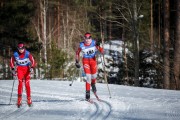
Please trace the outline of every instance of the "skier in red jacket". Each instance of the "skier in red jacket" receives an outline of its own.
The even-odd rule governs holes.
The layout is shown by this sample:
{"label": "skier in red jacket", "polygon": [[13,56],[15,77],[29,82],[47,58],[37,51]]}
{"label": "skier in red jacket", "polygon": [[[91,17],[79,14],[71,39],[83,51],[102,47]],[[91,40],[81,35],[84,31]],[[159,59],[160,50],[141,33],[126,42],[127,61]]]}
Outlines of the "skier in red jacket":
{"label": "skier in red jacket", "polygon": [[93,102],[90,99],[90,87],[92,87],[92,90],[98,100],[99,100],[99,99],[96,93],[97,90],[96,89],[95,82],[96,84],[97,72],[97,64],[95,54],[96,56],[97,51],[101,51],[99,52],[103,53],[103,48],[100,47],[100,43],[96,42],[98,41],[93,40],[90,33],[86,33],[84,36],[84,41],[82,42],[80,42],[78,49],[76,52],[76,62],[75,64],[77,68],[80,68],[79,59],[79,55],[82,50],[83,55],[83,59],[82,60],[84,71],[86,75],[86,100],[90,102]]}
{"label": "skier in red jacket", "polygon": [[20,107],[22,103],[22,99],[23,85],[23,81],[24,83],[26,88],[27,102],[27,103],[30,107],[32,104],[31,96],[30,81],[30,73],[33,72],[33,68],[35,67],[35,62],[33,57],[30,52],[26,50],[24,44],[21,42],[20,42],[17,47],[18,51],[14,52],[13,56],[12,56],[10,61],[10,65],[12,72],[13,73],[17,72],[17,76],[19,84],[18,85],[18,93],[17,106]]}

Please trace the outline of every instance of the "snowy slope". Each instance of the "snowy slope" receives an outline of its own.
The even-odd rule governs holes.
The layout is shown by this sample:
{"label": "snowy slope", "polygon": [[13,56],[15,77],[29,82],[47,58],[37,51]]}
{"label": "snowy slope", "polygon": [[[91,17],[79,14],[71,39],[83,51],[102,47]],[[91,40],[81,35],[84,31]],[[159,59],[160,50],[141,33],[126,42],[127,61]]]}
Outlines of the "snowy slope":
{"label": "snowy slope", "polygon": [[23,105],[21,108],[17,108],[15,104],[16,104],[17,80],[15,83],[15,87],[11,104],[10,106],[9,103],[10,96],[13,80],[0,80],[0,120],[106,120],[104,119],[111,120],[180,120],[180,91],[161,90],[144,88],[131,87],[116,85],[109,85],[111,92],[112,98],[109,98],[109,95],[106,84],[97,83],[98,95],[104,101],[98,102],[92,94],[91,97],[95,102],[95,104],[91,104],[85,101],[84,100],[84,94],[85,86],[83,82],[74,82],[72,86],[69,86],[70,82],[64,81],[55,81],[31,80],[32,95],[32,99],[34,104],[30,109],[26,104],[26,97],[23,93]]}

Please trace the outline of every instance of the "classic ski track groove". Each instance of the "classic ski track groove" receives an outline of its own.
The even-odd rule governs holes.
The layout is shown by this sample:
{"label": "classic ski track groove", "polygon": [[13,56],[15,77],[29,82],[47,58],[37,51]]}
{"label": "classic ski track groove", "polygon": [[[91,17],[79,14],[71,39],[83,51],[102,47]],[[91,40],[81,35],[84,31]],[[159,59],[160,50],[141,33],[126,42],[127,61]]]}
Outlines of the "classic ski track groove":
{"label": "classic ski track groove", "polygon": [[95,110],[91,112],[93,113],[89,116],[88,120],[104,120],[108,118],[112,111],[112,107],[110,103],[104,100],[99,101],[95,100],[97,101],[94,101],[93,105],[95,109]]}
{"label": "classic ski track groove", "polygon": [[108,111],[107,112],[105,117],[104,115],[104,119],[107,119],[110,115],[112,111],[112,107],[110,103],[104,100],[101,101],[106,104],[106,107],[110,110]]}

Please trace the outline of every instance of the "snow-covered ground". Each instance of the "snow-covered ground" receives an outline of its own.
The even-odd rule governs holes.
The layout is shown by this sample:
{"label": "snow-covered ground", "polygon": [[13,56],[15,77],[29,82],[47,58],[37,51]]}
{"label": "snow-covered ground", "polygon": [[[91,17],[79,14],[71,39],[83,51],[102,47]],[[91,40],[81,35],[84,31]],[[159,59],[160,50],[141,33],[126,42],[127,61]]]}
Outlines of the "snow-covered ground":
{"label": "snow-covered ground", "polygon": [[98,95],[103,101],[101,102],[97,101],[92,93],[91,98],[96,102],[93,104],[91,104],[85,101],[84,102],[85,92],[85,86],[84,82],[74,82],[72,86],[68,85],[72,82],[64,81],[32,80],[31,83],[33,107],[28,107],[26,104],[26,95],[24,91],[23,98],[23,104],[21,108],[16,108],[17,90],[17,81],[15,82],[14,93],[13,91],[12,101],[10,105],[9,104],[13,81],[11,80],[0,80],[0,120],[106,120],[104,119],[111,120],[180,120],[180,92],[178,91],[154,89],[133,87],[124,86],[116,85],[109,85],[110,90],[112,98],[109,98],[108,88],[106,84],[97,83]]}

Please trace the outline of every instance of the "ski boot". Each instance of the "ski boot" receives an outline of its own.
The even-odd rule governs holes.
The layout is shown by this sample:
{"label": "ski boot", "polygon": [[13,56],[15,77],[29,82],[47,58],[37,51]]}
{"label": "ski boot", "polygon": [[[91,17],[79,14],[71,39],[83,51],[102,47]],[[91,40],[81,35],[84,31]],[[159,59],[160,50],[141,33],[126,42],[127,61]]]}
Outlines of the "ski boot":
{"label": "ski boot", "polygon": [[17,107],[20,108],[22,104],[22,95],[18,95],[17,103]]}
{"label": "ski boot", "polygon": [[90,91],[86,91],[86,101],[91,102],[89,103],[93,103],[93,102],[90,98]]}
{"label": "ski boot", "polygon": [[100,101],[100,100],[96,92],[97,92],[95,84],[93,83],[92,85],[91,83],[92,91],[94,94],[97,100]]}
{"label": "ski boot", "polygon": [[95,83],[92,83],[91,85],[93,93],[96,93],[97,90],[96,89]]}
{"label": "ski boot", "polygon": [[32,106],[32,102],[31,97],[27,97],[27,103],[30,108]]}

